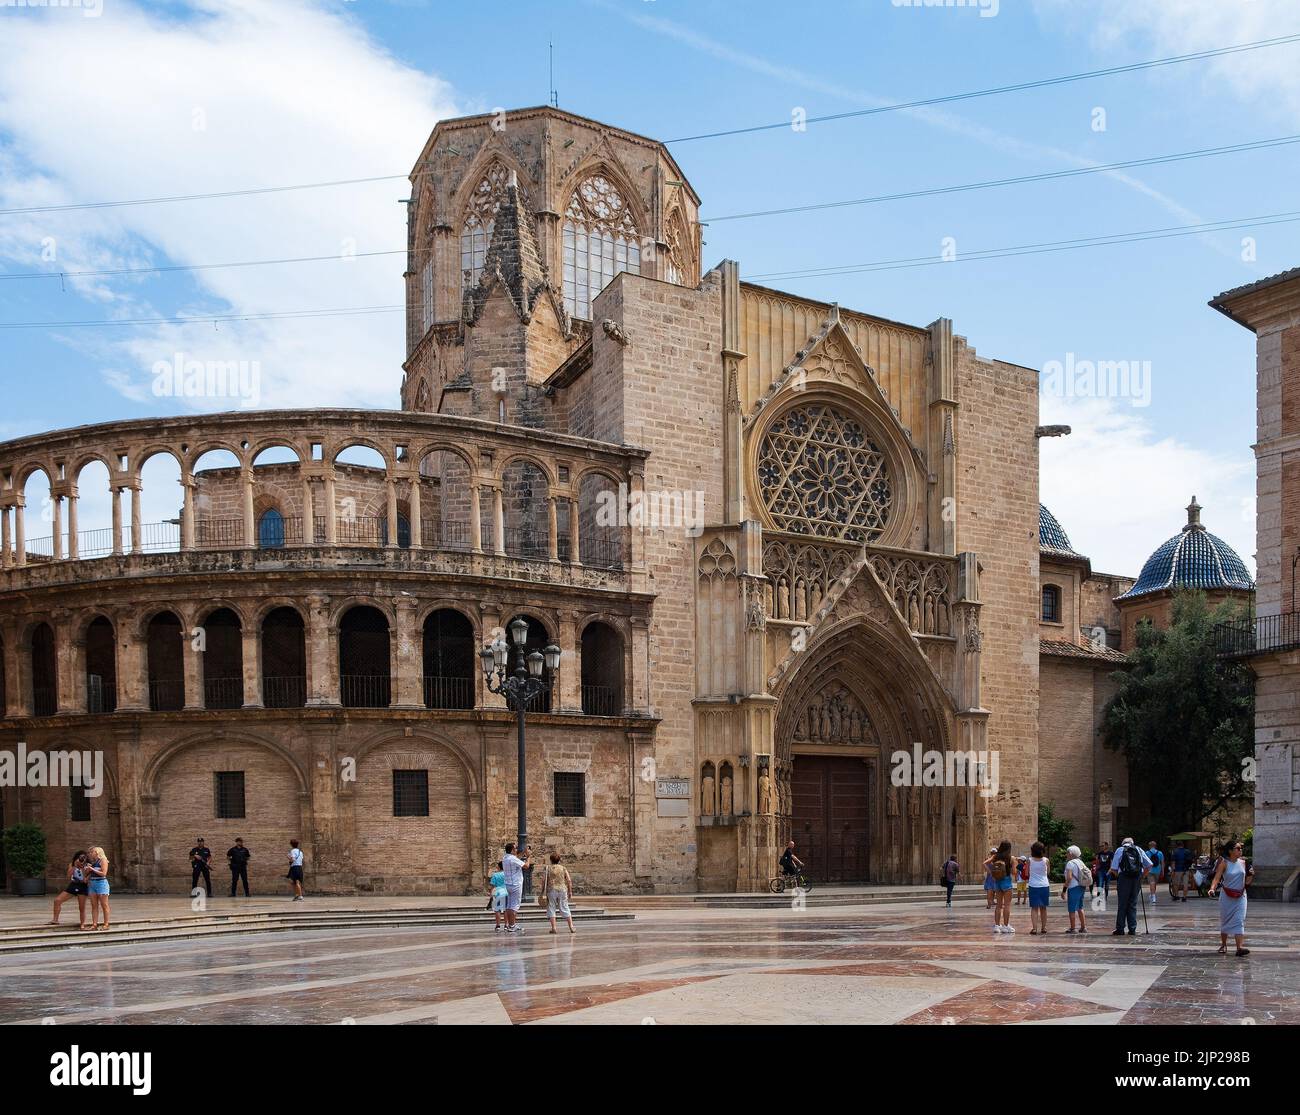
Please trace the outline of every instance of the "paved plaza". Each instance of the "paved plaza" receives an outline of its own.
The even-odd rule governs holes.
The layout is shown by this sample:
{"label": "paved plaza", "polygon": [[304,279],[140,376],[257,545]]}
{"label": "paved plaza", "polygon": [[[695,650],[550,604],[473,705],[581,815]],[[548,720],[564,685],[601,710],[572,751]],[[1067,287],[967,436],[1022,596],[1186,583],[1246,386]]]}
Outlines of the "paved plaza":
{"label": "paved plaza", "polygon": [[[218,935],[109,945],[100,933],[95,945],[0,954],[0,1022],[115,1024],[277,1023],[282,1024],[876,1024],[1063,1023],[1095,1024],[1300,1023],[1300,905],[1253,902],[1248,923],[1250,958],[1217,957],[1217,907],[1207,900],[1148,908],[1150,935],[1113,939],[1113,916],[1096,915],[1087,939],[1066,935],[1064,911],[1054,906],[1048,937],[1030,936],[1027,909],[1014,909],[1015,936],[995,937],[981,901],[968,899],[954,908],[918,901],[765,910],[656,905],[660,900],[590,898],[579,905],[635,915],[635,919],[579,922],[577,935],[548,935],[545,922],[532,922],[521,936],[496,935],[486,914],[482,925],[228,932]],[[180,899],[122,896],[122,917],[155,917],[184,906]],[[35,903],[0,902],[0,932],[31,922]],[[379,914],[402,903],[323,898],[319,906]],[[241,909],[281,909],[280,899],[257,901]]]}

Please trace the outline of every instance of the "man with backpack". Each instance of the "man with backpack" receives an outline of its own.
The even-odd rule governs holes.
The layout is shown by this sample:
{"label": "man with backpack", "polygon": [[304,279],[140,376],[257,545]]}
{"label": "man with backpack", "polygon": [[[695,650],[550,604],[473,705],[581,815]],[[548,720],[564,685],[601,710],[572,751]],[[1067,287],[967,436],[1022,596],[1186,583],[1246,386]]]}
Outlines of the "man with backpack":
{"label": "man with backpack", "polygon": [[1136,935],[1137,907],[1143,879],[1151,870],[1152,864],[1146,853],[1136,846],[1132,838],[1127,836],[1115,852],[1110,865],[1110,873],[1116,877],[1118,890],[1116,927],[1111,936],[1124,936],[1126,922],[1128,935]]}

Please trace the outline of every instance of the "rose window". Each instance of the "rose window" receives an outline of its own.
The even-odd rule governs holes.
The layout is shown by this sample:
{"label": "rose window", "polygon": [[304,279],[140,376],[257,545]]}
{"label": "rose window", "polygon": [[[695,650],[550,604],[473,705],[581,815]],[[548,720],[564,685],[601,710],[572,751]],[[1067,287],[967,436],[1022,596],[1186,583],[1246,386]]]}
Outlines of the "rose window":
{"label": "rose window", "polygon": [[768,427],[760,447],[758,473],[761,496],[777,528],[789,532],[871,543],[881,535],[888,523],[894,490],[887,459],[860,421],[833,405],[813,402],[787,411]]}

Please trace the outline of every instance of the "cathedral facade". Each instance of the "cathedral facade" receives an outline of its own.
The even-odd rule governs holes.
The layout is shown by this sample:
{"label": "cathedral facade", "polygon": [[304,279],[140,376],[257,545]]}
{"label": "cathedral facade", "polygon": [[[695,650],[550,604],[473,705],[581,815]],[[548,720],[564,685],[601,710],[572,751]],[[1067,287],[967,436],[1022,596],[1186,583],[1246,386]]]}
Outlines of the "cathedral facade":
{"label": "cathedral facade", "polygon": [[[737,262],[702,266],[698,197],[664,145],[551,107],[440,122],[412,168],[407,271],[407,353],[400,411],[270,411],[110,422],[0,444],[0,750],[92,750],[104,756],[103,788],[10,786],[0,790],[5,822],[36,820],[49,838],[52,880],[73,848],[103,843],[129,888],[186,890],[186,851],[199,834],[218,849],[239,834],[266,865],[297,837],[319,891],[474,893],[516,826],[514,718],[485,685],[477,652],[522,617],[529,651],[557,644],[561,662],[527,716],[529,830],[535,848],[558,847],[583,891],[708,891],[763,888],[788,838],[822,881],[930,882],[950,852],[974,875],[991,838],[1034,839],[1039,797],[1042,606],[1037,371],[982,356],[943,318],[919,327],[745,282]],[[163,456],[179,479],[175,520],[152,525],[141,518],[145,464]],[[112,525],[83,531],[77,505],[90,472],[107,478]],[[25,493],[37,473],[49,481],[52,529],[37,539]]]}

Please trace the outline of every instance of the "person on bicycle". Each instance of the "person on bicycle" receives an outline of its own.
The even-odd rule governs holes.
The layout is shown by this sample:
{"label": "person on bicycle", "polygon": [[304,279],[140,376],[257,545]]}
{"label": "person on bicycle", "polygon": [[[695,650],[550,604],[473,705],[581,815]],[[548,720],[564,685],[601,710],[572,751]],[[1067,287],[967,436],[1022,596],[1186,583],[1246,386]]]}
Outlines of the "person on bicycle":
{"label": "person on bicycle", "polygon": [[779,861],[782,873],[786,876],[794,876],[804,869],[804,864],[795,854],[795,842],[790,839]]}

